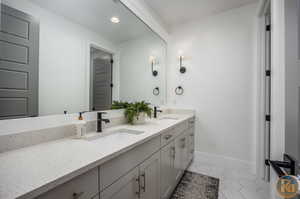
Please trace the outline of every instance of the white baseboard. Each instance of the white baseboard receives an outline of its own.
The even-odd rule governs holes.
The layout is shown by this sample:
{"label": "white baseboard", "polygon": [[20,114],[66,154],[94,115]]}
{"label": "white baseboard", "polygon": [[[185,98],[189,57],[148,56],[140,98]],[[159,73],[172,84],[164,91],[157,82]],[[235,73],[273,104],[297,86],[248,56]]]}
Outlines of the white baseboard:
{"label": "white baseboard", "polygon": [[231,157],[218,155],[204,152],[196,151],[195,150],[195,154],[194,161],[203,161],[212,164],[221,165],[227,168],[239,170],[246,170],[250,172],[252,174],[256,174],[256,169],[255,164],[244,160],[236,159]]}

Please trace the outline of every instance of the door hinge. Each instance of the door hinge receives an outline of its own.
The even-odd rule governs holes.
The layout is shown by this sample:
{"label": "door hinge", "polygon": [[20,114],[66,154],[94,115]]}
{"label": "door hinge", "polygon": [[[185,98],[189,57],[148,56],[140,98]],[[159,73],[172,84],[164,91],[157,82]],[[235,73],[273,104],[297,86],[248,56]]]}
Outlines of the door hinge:
{"label": "door hinge", "polygon": [[266,70],[266,76],[271,76],[271,70]]}
{"label": "door hinge", "polygon": [[114,86],[112,82],[110,85],[110,87],[113,87]]}
{"label": "door hinge", "polygon": [[265,118],[266,121],[269,122],[271,121],[271,116],[270,115],[266,115]]}
{"label": "door hinge", "polygon": [[111,58],[111,64],[115,63],[114,62],[113,58],[112,60]]}
{"label": "door hinge", "polygon": [[271,31],[271,25],[266,25],[266,31]]}

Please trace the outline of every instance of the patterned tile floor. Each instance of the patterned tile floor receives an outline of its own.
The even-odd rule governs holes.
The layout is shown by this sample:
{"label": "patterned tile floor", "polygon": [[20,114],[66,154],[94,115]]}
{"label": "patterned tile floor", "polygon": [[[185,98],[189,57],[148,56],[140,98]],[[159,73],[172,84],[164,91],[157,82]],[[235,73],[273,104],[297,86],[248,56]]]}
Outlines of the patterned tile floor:
{"label": "patterned tile floor", "polygon": [[269,190],[269,184],[261,180],[257,179],[255,175],[236,169],[228,168],[221,164],[213,164],[204,160],[194,160],[189,169],[187,170],[194,172],[213,177],[220,179],[219,194],[219,199],[270,199]]}

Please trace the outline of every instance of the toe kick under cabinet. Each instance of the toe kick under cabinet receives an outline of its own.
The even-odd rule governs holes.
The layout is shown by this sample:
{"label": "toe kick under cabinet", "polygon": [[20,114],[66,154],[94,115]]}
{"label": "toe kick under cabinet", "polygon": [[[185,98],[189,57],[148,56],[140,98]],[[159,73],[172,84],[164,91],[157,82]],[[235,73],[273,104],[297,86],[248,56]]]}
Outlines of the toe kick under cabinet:
{"label": "toe kick under cabinet", "polygon": [[158,136],[122,154],[92,170],[80,176],[76,177],[70,181],[53,189],[37,198],[38,199],[125,199],[168,199],[176,187],[185,171],[193,159],[194,153],[194,118],[180,123],[170,128],[162,133]]}

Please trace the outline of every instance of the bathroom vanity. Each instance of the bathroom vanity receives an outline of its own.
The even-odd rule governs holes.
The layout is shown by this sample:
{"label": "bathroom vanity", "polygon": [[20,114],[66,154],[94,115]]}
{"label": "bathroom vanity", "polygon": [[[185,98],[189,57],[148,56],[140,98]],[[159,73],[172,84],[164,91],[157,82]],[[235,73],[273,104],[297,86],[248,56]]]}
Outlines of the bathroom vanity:
{"label": "bathroom vanity", "polygon": [[132,199],[136,198],[163,199],[169,198],[194,156],[194,114],[177,114],[175,115],[164,115],[157,119],[148,120],[145,125],[119,125],[105,129],[102,135],[95,134],[89,138],[75,139],[70,137],[0,154],[0,198],[6,199],[19,198],[27,198],[50,199],[56,198],[67,199],[90,199],[94,198],[109,199]]}

